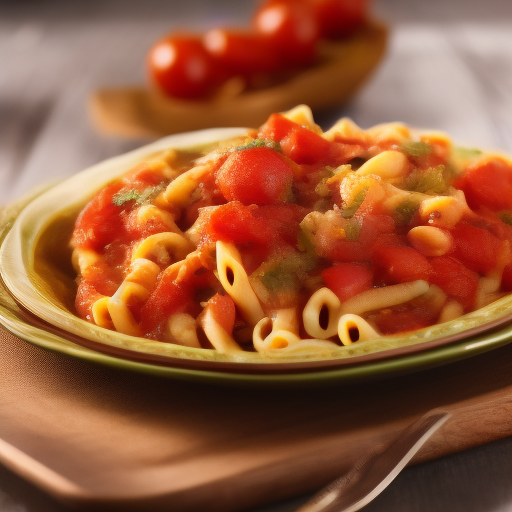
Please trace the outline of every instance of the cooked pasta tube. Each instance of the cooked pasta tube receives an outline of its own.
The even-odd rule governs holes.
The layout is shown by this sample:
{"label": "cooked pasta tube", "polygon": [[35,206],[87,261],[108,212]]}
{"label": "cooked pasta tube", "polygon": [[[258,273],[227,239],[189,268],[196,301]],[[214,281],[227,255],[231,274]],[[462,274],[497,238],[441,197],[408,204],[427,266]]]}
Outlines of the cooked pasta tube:
{"label": "cooked pasta tube", "polygon": [[397,178],[403,176],[407,172],[409,164],[407,157],[403,153],[396,151],[391,150],[387,151],[384,151],[366,161],[356,172],[356,174],[361,176],[372,175],[376,175],[386,180]]}
{"label": "cooked pasta tube", "polygon": [[458,190],[451,196],[442,196],[426,197],[421,203],[419,209],[419,214],[423,221],[427,222],[431,225],[447,229],[453,228],[461,219],[465,215],[472,215],[472,212],[467,205],[463,191]]}
{"label": "cooked pasta tube", "polygon": [[284,308],[276,311],[272,322],[272,330],[286,330],[298,335],[299,331],[299,325],[296,308]]}
{"label": "cooked pasta tube", "polygon": [[182,260],[187,256],[194,247],[185,237],[177,233],[165,232],[152,235],[142,240],[135,248],[132,254],[132,261],[141,258],[148,259],[159,262],[163,264],[168,264],[172,261]]}
{"label": "cooked pasta tube", "polygon": [[265,352],[271,350],[283,349],[300,342],[300,338],[295,334],[286,330],[276,330],[269,333],[263,340],[260,334],[255,328],[255,332],[253,335],[253,340],[255,348],[260,352]]}
{"label": "cooked pasta tube", "polygon": [[343,140],[352,140],[359,141],[363,144],[370,140],[370,139],[366,132],[359,127],[354,121],[349,118],[342,118],[327,131],[323,135],[324,138],[329,141]]}
{"label": "cooked pasta tube", "polygon": [[479,309],[492,302],[499,298],[498,290],[499,291],[501,283],[501,274],[487,277],[481,277],[479,280],[475,300],[475,307]]}
{"label": "cooked pasta tube", "polygon": [[102,297],[94,302],[91,309],[92,316],[95,324],[101,327],[109,329],[115,328],[108,310],[109,297]]}
{"label": "cooked pasta tube", "polygon": [[174,218],[172,214],[154,205],[148,204],[150,205],[142,205],[137,211],[137,220],[140,226],[144,226],[155,219],[158,219],[168,226],[169,230],[175,233],[182,234],[182,232],[178,227],[175,222]]}
{"label": "cooked pasta tube", "polygon": [[291,109],[284,113],[283,112],[283,116],[298,124],[306,127],[317,133],[322,133],[321,129],[314,121],[313,114],[310,107],[306,105],[302,104]]}
{"label": "cooked pasta tube", "polygon": [[367,133],[377,144],[386,141],[393,141],[400,143],[408,141],[411,137],[411,131],[407,126],[401,123],[382,123],[384,124],[377,125],[367,130]]}
{"label": "cooked pasta tube", "polygon": [[263,318],[255,327],[253,333],[253,343],[256,350],[261,353],[284,354],[292,352],[316,352],[324,350],[332,350],[338,347],[334,342],[317,339],[300,339],[298,335],[284,329],[271,331],[271,320],[268,318]]}
{"label": "cooked pasta tube", "polygon": [[86,269],[91,265],[96,263],[101,260],[101,255],[95,251],[90,249],[79,248],[75,248],[72,253],[72,264],[75,270],[78,274],[83,275]]}
{"label": "cooked pasta tube", "polygon": [[216,246],[216,254],[218,277],[224,289],[231,297],[246,321],[254,325],[265,316],[263,310],[259,301],[249,282],[247,274],[241,263],[241,258],[239,253],[233,244],[217,241]]}
{"label": "cooked pasta tube", "polygon": [[200,324],[206,336],[212,345],[219,353],[228,354],[232,354],[242,352],[242,349],[236,342],[215,319],[210,310],[206,309],[200,320]]}
{"label": "cooked pasta tube", "polygon": [[182,208],[190,203],[192,194],[203,177],[211,170],[211,166],[208,162],[194,167],[180,175],[172,181],[169,184],[163,194],[164,199],[174,207],[178,208]]}
{"label": "cooked pasta tube", "polygon": [[149,291],[155,286],[161,268],[155,263],[145,258],[139,258],[132,261],[130,273],[126,276],[125,280],[130,282],[139,284]]}
{"label": "cooked pasta tube", "polygon": [[149,295],[149,291],[141,284],[124,281],[113,296],[108,302],[108,310],[116,331],[133,336],[140,336],[140,328],[129,308],[128,305],[134,301],[145,301]]}
{"label": "cooked pasta tube", "polygon": [[462,305],[458,302],[454,300],[450,299],[446,303],[442,310],[438,319],[438,323],[442,323],[450,321],[456,319],[464,314],[464,310]]}
{"label": "cooked pasta tube", "polygon": [[197,334],[197,324],[195,318],[189,314],[183,313],[175,313],[168,318],[164,335],[166,341],[189,347],[201,348],[201,347]]}
{"label": "cooked pasta tube", "polygon": [[425,256],[429,256],[433,257],[437,256],[441,256],[449,252],[453,247],[453,241],[452,237],[448,232],[434,226],[416,226],[407,233],[407,237],[412,246],[422,254]]}
{"label": "cooked pasta tube", "polygon": [[381,309],[397,305],[414,299],[426,293],[429,289],[429,284],[423,280],[417,280],[412,282],[404,283],[376,288],[362,292],[342,303],[339,312],[341,314],[352,313],[356,315],[369,311]]}
{"label": "cooked pasta tube", "polygon": [[358,315],[350,314],[345,314],[340,317],[338,324],[338,335],[343,345],[349,345],[355,342],[364,341],[381,337],[381,336],[368,322]]}
{"label": "cooked pasta tube", "polygon": [[325,287],[318,290],[311,296],[303,310],[303,321],[304,327],[307,333],[314,338],[325,339],[329,338],[337,333],[340,310],[340,302],[337,296],[328,288]]}

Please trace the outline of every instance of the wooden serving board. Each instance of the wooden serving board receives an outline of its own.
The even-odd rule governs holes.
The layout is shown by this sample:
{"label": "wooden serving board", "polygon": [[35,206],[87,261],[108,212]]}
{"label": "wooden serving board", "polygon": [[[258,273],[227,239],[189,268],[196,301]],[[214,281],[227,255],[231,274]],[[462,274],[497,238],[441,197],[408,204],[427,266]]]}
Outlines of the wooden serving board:
{"label": "wooden serving board", "polygon": [[362,454],[384,442],[428,410],[439,408],[452,412],[452,417],[430,440],[413,462],[420,462],[478,445],[512,434],[512,345],[441,367],[379,381],[314,388],[258,386],[244,387],[185,383],[100,366],[34,347],[3,331],[0,342],[0,462],[64,502],[95,508],[101,503],[124,510],[235,511],[312,491],[344,473]]}

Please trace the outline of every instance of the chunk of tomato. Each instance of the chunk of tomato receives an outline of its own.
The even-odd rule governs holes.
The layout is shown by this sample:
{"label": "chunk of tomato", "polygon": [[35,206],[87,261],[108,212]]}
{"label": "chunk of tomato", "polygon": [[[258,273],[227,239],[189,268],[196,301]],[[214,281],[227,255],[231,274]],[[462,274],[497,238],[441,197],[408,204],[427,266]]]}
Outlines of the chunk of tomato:
{"label": "chunk of tomato", "polygon": [[295,128],[301,126],[282,115],[278,113],[273,113],[268,119],[260,128],[258,135],[260,138],[274,140],[272,141],[280,142],[284,138]]}
{"label": "chunk of tomato", "polygon": [[141,330],[150,337],[158,337],[158,329],[162,327],[163,322],[172,314],[185,311],[194,305],[193,300],[193,290],[185,284],[177,285],[172,278],[164,274],[157,284],[156,288],[142,307],[140,312],[141,324]]}
{"label": "chunk of tomato", "polygon": [[124,232],[122,219],[120,215],[123,209],[122,207],[114,205],[113,201],[113,197],[124,186],[120,183],[114,183],[107,186],[92,199],[86,206],[79,215],[76,221],[73,236],[73,243],[76,247],[92,249],[100,252],[105,246]]}
{"label": "chunk of tomato", "polygon": [[503,242],[489,232],[485,230],[466,223],[458,223],[451,232],[454,242],[455,248],[453,254],[459,260],[470,269],[476,272],[484,274],[488,272],[496,267]]}
{"label": "chunk of tomato", "polygon": [[234,302],[229,295],[222,295],[218,293],[209,299],[205,307],[206,310],[210,311],[214,319],[227,333],[231,335],[234,327],[236,311]]}
{"label": "chunk of tomato", "polygon": [[373,274],[370,269],[362,265],[343,263],[331,267],[323,271],[321,275],[327,287],[337,295],[341,302],[364,291],[371,289],[373,285]]}
{"label": "chunk of tomato", "polygon": [[259,208],[255,206],[246,206],[237,201],[233,201],[215,209],[210,216],[206,228],[206,233],[214,240],[220,240],[237,244],[248,244],[252,243],[264,245],[270,243],[273,237],[273,232],[269,227],[265,219],[255,215]]}
{"label": "chunk of tomato", "polygon": [[321,136],[311,130],[300,126],[296,126],[282,139],[281,146],[283,153],[296,163],[301,164],[312,164],[321,162],[329,159],[332,144]]}
{"label": "chunk of tomato", "polygon": [[504,269],[502,279],[502,289],[506,291],[512,291],[512,263],[507,265]]}
{"label": "chunk of tomato", "polygon": [[479,163],[476,163],[468,167],[462,177],[455,182],[454,186],[464,191],[468,205],[473,209],[484,207],[496,212],[502,210],[512,210],[512,165],[501,158],[495,157]]}
{"label": "chunk of tomato", "polygon": [[428,280],[432,270],[431,265],[425,257],[415,249],[411,247],[387,245],[380,245],[373,250],[373,260],[375,265],[385,271],[385,272],[392,282],[399,283],[409,282],[420,279]]}
{"label": "chunk of tomato", "polygon": [[430,282],[440,287],[448,296],[461,304],[465,310],[470,310],[474,303],[479,280],[479,275],[469,269],[456,259],[448,256],[433,257],[429,260],[433,270],[433,272],[430,278]]}
{"label": "chunk of tomato", "polygon": [[295,246],[297,242],[298,235],[300,231],[300,223],[310,210],[295,204],[276,204],[274,205],[265,205],[254,209],[253,213],[255,217],[264,219],[270,229],[285,242],[290,245]]}
{"label": "chunk of tomato", "polygon": [[282,202],[286,202],[290,194],[293,175],[292,169],[279,153],[268,147],[257,147],[234,152],[227,159],[217,172],[217,183],[224,197],[229,201],[239,201],[245,205],[256,204],[264,205]]}

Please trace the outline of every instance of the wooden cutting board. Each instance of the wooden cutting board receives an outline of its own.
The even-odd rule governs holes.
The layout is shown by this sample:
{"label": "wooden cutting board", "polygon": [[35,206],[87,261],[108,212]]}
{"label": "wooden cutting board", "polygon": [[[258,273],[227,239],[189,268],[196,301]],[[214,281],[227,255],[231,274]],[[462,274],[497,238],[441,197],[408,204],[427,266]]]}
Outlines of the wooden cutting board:
{"label": "wooden cutting board", "polygon": [[344,473],[363,453],[390,439],[394,434],[431,408],[443,408],[453,415],[420,452],[413,462],[420,462],[498,439],[512,434],[512,344],[447,366],[379,381],[314,388],[243,387],[184,383],[100,366],[34,347],[2,331],[0,341],[0,462],[64,502],[96,508],[100,502],[124,510],[235,511],[312,491]]}

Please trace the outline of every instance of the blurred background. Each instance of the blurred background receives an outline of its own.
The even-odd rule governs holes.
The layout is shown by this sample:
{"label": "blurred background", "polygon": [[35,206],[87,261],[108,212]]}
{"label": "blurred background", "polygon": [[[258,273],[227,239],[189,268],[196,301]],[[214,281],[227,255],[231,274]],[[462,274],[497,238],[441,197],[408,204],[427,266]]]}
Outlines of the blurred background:
{"label": "blurred background", "polygon": [[[151,45],[165,33],[184,28],[201,31],[218,26],[246,25],[258,2],[254,0],[144,0],[37,1],[3,0],[0,6],[0,204],[16,199],[37,184],[69,176],[97,162],[141,145],[146,141],[99,134],[89,122],[86,103],[91,92],[101,87],[146,84],[145,58]],[[336,106],[316,118],[325,129],[341,116],[349,116],[364,128],[386,121],[401,121],[414,126],[447,131],[458,143],[512,152],[512,0],[373,0],[371,15],[387,23],[391,31],[387,55],[370,80],[347,105]],[[389,511],[512,511],[512,493],[510,486],[512,475],[512,441],[506,440],[407,470],[391,488],[368,509],[376,512]],[[0,466],[0,510],[4,512],[25,511],[52,512],[64,509]],[[270,511],[292,511],[299,501],[266,509]]]}
{"label": "blurred background", "polygon": [[[202,31],[213,27],[247,25],[258,2],[254,0],[192,0],[182,1],[144,0],[36,1],[2,0],[0,11],[0,204],[19,196],[35,184],[73,174],[100,160],[138,146],[145,142],[100,135],[90,124],[87,113],[87,100],[92,91],[101,87],[147,84],[145,64],[146,54],[153,43],[167,32],[185,28]],[[387,23],[392,30],[387,55],[366,86],[344,107],[334,107],[329,111],[316,119],[325,128],[341,116],[348,115],[365,128],[377,123],[398,120],[419,127],[445,130],[461,143],[512,151],[512,14],[511,0],[429,0],[374,0],[371,6],[372,16]]]}

